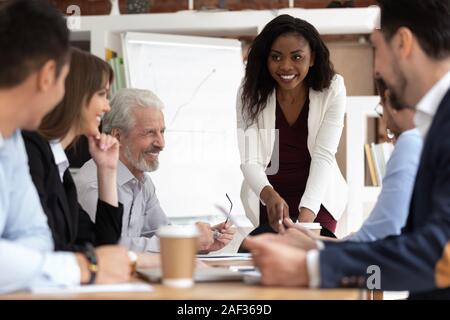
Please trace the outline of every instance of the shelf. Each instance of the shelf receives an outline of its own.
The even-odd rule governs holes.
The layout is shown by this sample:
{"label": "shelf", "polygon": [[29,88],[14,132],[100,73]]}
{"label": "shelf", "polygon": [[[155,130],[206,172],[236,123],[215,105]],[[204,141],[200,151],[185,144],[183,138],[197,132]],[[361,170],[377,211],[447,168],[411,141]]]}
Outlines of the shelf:
{"label": "shelf", "polygon": [[268,22],[278,15],[287,14],[307,20],[315,26],[321,34],[368,34],[379,24],[379,7],[369,7],[367,8],[313,9],[304,9],[296,8],[276,10],[255,10],[210,12],[206,11],[181,11],[173,13],[135,14],[118,15],[88,16],[75,17],[69,23],[72,33],[72,38],[78,41],[91,41],[91,52],[103,58],[106,33],[113,32],[135,31],[140,32],[171,33],[185,35],[232,37],[256,36]]}
{"label": "shelf", "polygon": [[256,26],[260,29],[276,16],[283,14],[287,14],[307,20],[315,26],[321,34],[366,34],[371,32],[378,23],[379,10],[376,6],[366,8],[326,9],[301,9],[297,8],[276,10],[255,10],[211,12],[205,11],[181,11],[173,13],[134,14],[91,16],[80,16],[80,28],[74,32],[92,31],[97,29],[110,30],[168,30],[172,29],[201,30],[253,30]]}
{"label": "shelf", "polygon": [[339,222],[339,227],[342,232],[341,236],[346,235],[348,232],[358,230],[367,214],[365,210],[367,203],[375,203],[381,189],[380,187],[365,186],[365,169],[364,146],[368,131],[367,118],[378,116],[374,110],[375,105],[379,102],[379,96],[355,96],[353,97],[347,97],[346,122],[346,136],[347,140],[346,161],[346,178],[348,186],[349,195],[346,211]]}

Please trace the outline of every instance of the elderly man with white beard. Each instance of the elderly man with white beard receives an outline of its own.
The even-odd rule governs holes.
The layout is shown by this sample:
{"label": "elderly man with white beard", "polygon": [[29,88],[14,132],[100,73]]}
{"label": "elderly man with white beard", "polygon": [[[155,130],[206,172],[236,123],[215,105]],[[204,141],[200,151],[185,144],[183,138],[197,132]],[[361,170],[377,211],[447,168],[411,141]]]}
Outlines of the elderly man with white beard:
{"label": "elderly man with white beard", "polygon": [[[164,117],[162,112],[163,104],[157,96],[148,90],[132,89],[122,89],[116,93],[111,103],[111,111],[106,114],[102,122],[103,130],[117,138],[120,143],[120,152],[117,173],[117,183],[119,199],[124,207],[121,242],[131,250],[138,252],[159,252],[159,240],[155,234],[157,228],[170,223],[161,207],[155,192],[155,187],[148,173],[157,170],[159,153],[164,149],[165,143],[164,136],[165,128]],[[75,182],[77,186],[79,202],[88,213],[93,221],[95,221],[96,204],[98,195],[98,184],[95,163],[91,160],[86,162],[75,177]],[[196,222],[200,232],[198,247],[199,252],[205,253],[218,250],[225,246],[232,240],[234,233],[229,222],[212,226],[203,222]]]}

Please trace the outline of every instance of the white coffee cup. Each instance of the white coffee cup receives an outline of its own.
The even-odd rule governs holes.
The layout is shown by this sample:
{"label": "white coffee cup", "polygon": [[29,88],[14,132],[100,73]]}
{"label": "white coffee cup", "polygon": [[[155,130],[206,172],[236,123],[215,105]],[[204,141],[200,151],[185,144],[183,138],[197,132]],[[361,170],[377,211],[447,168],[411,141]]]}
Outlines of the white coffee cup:
{"label": "white coffee cup", "polygon": [[297,222],[296,224],[301,226],[305,228],[306,229],[310,230],[317,235],[321,235],[320,234],[322,228],[320,224],[321,223],[307,222]]}
{"label": "white coffee cup", "polygon": [[182,288],[187,288],[193,286],[194,282],[195,263],[195,259],[197,251],[197,238],[199,233],[197,227],[194,225],[169,225],[158,228],[157,234],[160,239],[161,262],[162,270],[162,283],[168,286]]}

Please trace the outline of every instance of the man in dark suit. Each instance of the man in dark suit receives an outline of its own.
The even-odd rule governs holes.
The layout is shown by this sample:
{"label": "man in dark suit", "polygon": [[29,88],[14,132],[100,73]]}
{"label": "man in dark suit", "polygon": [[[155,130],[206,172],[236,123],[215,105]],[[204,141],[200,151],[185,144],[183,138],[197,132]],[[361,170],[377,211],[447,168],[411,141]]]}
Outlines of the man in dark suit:
{"label": "man in dark suit", "polygon": [[371,289],[411,291],[410,298],[450,298],[450,283],[448,273],[444,269],[449,265],[450,215],[450,24],[450,0],[378,0],[381,10],[381,30],[375,30],[371,38],[375,51],[375,73],[386,82],[388,87],[405,105],[416,106],[415,124],[423,136],[425,141],[415,184],[407,223],[400,236],[393,236],[370,243],[326,243],[316,242],[312,249],[306,252],[281,243],[283,235],[278,243],[268,236],[255,237],[246,241],[247,246],[254,254],[255,264],[261,269],[263,284],[333,287],[367,287]]}

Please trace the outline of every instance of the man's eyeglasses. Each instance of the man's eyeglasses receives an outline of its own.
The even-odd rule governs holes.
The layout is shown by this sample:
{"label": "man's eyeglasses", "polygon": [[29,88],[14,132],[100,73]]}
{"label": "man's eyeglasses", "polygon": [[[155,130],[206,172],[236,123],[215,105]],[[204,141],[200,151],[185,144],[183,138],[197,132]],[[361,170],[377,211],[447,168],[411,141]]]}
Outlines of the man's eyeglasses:
{"label": "man's eyeglasses", "polygon": [[229,218],[230,214],[231,216],[232,207],[233,209],[233,204],[230,198],[226,192],[226,196],[228,200],[230,203],[230,207],[227,218],[225,222],[225,224],[228,222]]}
{"label": "man's eyeglasses", "polygon": [[378,103],[375,107],[374,110],[379,117],[382,117],[383,115],[383,105],[380,103],[382,102]]}
{"label": "man's eyeglasses", "polygon": [[[230,198],[226,192],[226,197],[230,203],[230,208],[227,214],[226,210],[221,206],[217,205],[216,206],[224,215],[226,215],[226,219],[223,225],[225,226],[230,219],[231,214],[233,206],[233,204]],[[219,230],[215,229],[212,229],[214,239],[218,239],[222,234]],[[245,236],[244,237],[245,239]]]}

